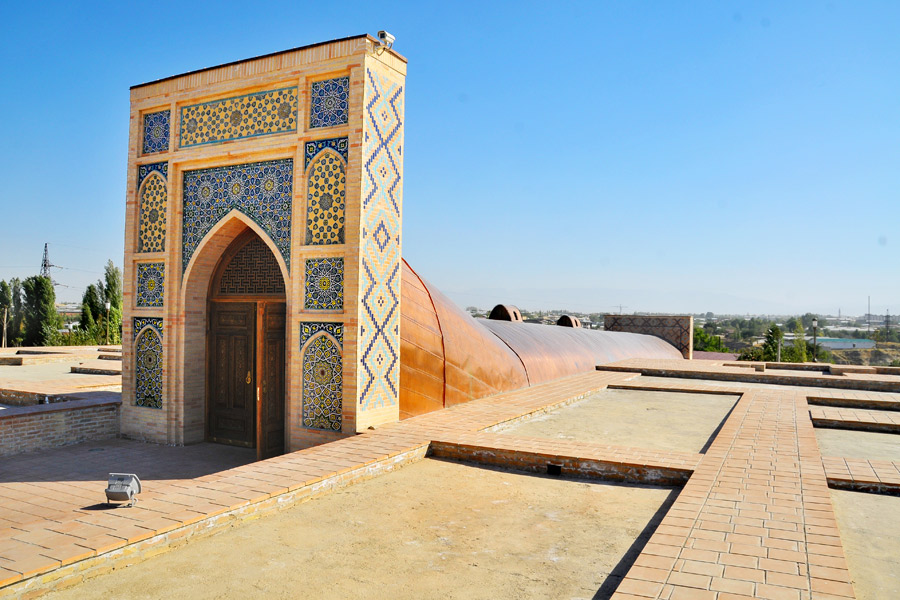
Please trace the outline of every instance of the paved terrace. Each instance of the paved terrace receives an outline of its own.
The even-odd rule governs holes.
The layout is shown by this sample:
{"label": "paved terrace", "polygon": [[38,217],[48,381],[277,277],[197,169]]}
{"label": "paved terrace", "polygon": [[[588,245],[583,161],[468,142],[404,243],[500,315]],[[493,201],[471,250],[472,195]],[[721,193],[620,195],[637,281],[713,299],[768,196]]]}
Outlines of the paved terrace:
{"label": "paved terrace", "polygon": [[610,365],[603,365],[602,370],[638,373],[647,376],[656,376],[752,383],[798,386],[900,393],[900,376],[893,374],[879,374],[849,372],[839,375],[826,374],[814,369],[820,369],[824,366],[816,363],[804,363],[795,370],[772,368],[757,371],[754,366],[764,367],[764,363],[746,363],[746,366],[734,366],[740,363],[725,363],[718,361],[695,361],[630,359]]}
{"label": "paved terrace", "polygon": [[[677,499],[619,587],[613,598],[716,598],[854,598],[829,494],[827,477],[855,467],[854,476],[891,477],[880,464],[870,473],[839,459],[827,459],[828,476],[815,440],[807,397],[854,401],[897,401],[896,395],[734,383],[643,378],[633,371],[650,367],[632,364],[619,371],[597,371],[431,413],[336,442],[260,462],[233,466],[250,459],[236,449],[209,445],[169,448],[118,440],[22,455],[4,460],[0,478],[0,596],[35,597],[50,589],[77,584],[87,577],[164,552],[196,536],[207,535],[239,521],[284,508],[348,484],[372,477],[431,454],[546,473],[548,465],[564,474],[653,483],[685,483]],[[489,431],[500,424],[552,410],[610,386],[728,393],[742,396],[705,454],[654,451],[597,444],[498,435]],[[121,464],[146,474],[140,501],[134,508],[105,509],[100,504],[108,466]],[[694,362],[692,373],[722,368]],[[106,454],[124,453],[121,463],[101,459]],[[168,470],[153,472],[162,461]]]}
{"label": "paved terrace", "polygon": [[[29,405],[66,400],[107,397],[109,391],[118,392],[121,388],[121,371],[120,346],[106,348],[88,347],[6,348],[0,350],[0,405]],[[102,355],[114,359],[99,359]]]}

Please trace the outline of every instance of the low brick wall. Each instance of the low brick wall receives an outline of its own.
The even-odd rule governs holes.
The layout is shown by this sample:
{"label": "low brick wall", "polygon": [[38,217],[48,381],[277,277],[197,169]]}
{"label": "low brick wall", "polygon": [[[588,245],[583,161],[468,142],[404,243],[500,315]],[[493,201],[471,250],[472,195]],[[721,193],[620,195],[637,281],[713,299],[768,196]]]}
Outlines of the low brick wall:
{"label": "low brick wall", "polygon": [[667,341],[680,351],[686,359],[692,359],[693,333],[693,316],[663,315],[658,316],[648,315],[604,315],[604,330],[609,331],[627,332],[652,335]]}
{"label": "low brick wall", "polygon": [[457,443],[440,441],[432,441],[428,455],[439,458],[448,458],[462,462],[479,464],[551,475],[551,470],[554,465],[557,469],[556,476],[577,477],[608,481],[669,486],[685,485],[692,473],[692,468],[678,468],[664,465],[632,464],[583,457],[569,456],[518,449],[513,450],[497,447],[480,447]]}
{"label": "low brick wall", "polygon": [[119,408],[122,400],[116,395],[109,394],[106,398],[77,400],[32,406],[8,408],[0,411],[0,456],[7,456],[32,451],[78,443],[90,440],[102,440],[116,437],[119,430]]}

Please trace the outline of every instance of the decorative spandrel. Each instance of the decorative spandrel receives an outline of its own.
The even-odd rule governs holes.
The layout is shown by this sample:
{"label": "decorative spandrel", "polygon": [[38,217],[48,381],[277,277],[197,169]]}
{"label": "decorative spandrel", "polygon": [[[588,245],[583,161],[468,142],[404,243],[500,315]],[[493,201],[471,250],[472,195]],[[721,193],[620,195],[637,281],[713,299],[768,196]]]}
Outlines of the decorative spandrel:
{"label": "decorative spandrel", "polygon": [[163,319],[159,317],[133,317],[133,337],[135,340],[143,330],[148,327],[154,330],[162,339],[163,333]]}
{"label": "decorative spandrel", "polygon": [[301,350],[308,340],[309,340],[318,333],[323,332],[327,333],[336,339],[339,344],[343,345],[343,323],[329,322],[301,322],[300,344]]}
{"label": "decorative spandrel", "polygon": [[234,208],[253,220],[266,232],[281,254],[286,264],[290,269],[290,250],[292,203],[293,159],[278,160],[190,171],[184,172],[183,195],[184,201],[182,231],[182,269],[186,268],[204,236],[215,226],[218,221]]}

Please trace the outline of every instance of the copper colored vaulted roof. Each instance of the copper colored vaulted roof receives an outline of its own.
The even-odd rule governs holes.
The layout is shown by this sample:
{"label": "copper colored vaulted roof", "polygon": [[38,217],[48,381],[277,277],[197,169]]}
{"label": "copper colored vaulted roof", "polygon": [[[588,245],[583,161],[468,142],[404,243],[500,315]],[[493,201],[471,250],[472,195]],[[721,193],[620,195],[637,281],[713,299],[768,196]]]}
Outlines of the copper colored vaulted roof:
{"label": "copper colored vaulted roof", "polygon": [[632,358],[659,358],[682,359],[681,353],[668,343],[654,336],[507,321],[476,319],[458,307],[438,290],[421,278],[404,259],[401,283],[401,349],[400,404],[401,419],[502,392],[509,391],[594,369],[596,365]]}

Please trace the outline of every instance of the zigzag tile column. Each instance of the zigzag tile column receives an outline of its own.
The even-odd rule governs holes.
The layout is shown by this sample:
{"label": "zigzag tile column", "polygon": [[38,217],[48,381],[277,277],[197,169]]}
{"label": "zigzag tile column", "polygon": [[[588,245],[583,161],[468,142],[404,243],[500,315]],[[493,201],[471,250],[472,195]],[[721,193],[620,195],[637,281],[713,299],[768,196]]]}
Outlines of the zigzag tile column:
{"label": "zigzag tile column", "polygon": [[362,193],[360,216],[359,294],[358,311],[359,332],[357,370],[357,429],[361,430],[371,425],[399,420],[401,223],[402,206],[404,89],[404,79],[382,62],[370,57],[366,62],[364,77]]}

